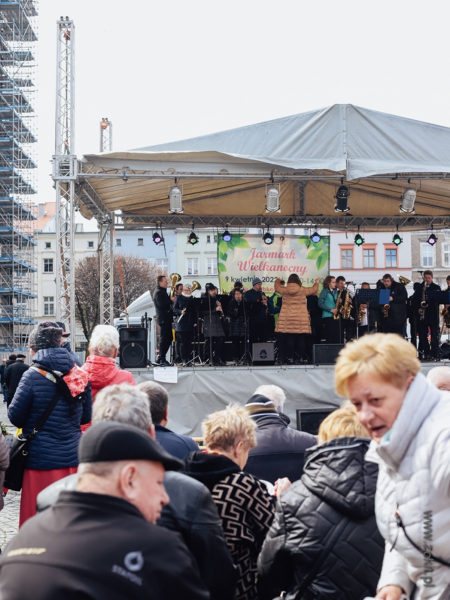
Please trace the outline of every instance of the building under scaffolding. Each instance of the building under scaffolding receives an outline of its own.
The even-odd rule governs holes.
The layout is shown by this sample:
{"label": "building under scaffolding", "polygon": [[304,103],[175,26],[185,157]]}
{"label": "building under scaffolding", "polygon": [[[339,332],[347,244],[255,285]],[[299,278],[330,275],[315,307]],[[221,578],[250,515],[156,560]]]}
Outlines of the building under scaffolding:
{"label": "building under scaffolding", "polygon": [[37,0],[24,0],[6,1],[0,0],[0,351],[25,350],[30,330],[35,324],[36,305],[35,256],[34,223],[36,219],[34,195],[36,191],[35,132],[37,128],[34,110],[36,93],[35,80],[37,33]]}

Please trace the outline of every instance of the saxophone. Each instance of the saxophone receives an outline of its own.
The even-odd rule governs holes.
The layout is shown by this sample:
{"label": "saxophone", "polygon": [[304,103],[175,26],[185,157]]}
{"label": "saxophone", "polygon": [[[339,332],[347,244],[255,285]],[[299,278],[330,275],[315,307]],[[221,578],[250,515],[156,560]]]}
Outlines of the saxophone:
{"label": "saxophone", "polygon": [[339,311],[340,313],[340,301],[342,293],[342,290],[340,290],[338,295],[336,303],[335,308],[338,312],[337,313],[333,315],[333,319],[336,320],[338,320],[340,316]]}
{"label": "saxophone", "polygon": [[383,316],[384,318],[388,318],[389,308],[390,310],[390,304],[385,304],[384,306],[383,304],[382,310]]}
{"label": "saxophone", "polygon": [[359,308],[358,315],[358,325],[361,325],[363,317],[366,313],[366,311],[362,305],[362,303]]}
{"label": "saxophone", "polygon": [[347,288],[347,292],[345,300],[343,305],[341,309],[342,318],[346,320],[350,319],[351,308],[352,308],[350,301],[350,293],[348,289]]}
{"label": "saxophone", "polygon": [[427,306],[428,308],[427,293],[427,287],[425,283],[426,282],[424,282],[422,294],[421,309],[420,320],[424,320],[425,318],[425,314]]}
{"label": "saxophone", "polygon": [[441,312],[441,314],[443,318],[444,323],[447,328],[450,328],[450,306],[446,306]]}

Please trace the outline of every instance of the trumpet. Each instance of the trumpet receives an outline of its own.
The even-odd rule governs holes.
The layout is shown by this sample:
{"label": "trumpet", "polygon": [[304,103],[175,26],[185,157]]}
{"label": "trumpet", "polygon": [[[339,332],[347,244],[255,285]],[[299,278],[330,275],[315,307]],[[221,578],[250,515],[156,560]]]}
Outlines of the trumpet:
{"label": "trumpet", "polygon": [[181,281],[181,277],[182,276],[177,273],[173,273],[169,275],[169,277],[171,281],[171,286],[170,297],[174,297],[175,295],[175,291],[176,285]]}

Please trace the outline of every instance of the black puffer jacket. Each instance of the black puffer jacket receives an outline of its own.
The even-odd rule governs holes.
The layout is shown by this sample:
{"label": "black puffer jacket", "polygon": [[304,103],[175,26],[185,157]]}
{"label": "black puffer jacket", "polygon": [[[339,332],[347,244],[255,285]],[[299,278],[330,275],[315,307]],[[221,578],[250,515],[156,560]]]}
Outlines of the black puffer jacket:
{"label": "black puffer jacket", "polygon": [[[333,439],[306,451],[303,477],[283,494],[277,504],[276,515],[258,560],[258,572],[261,588],[269,592],[267,598],[271,598],[282,590],[293,590],[304,584],[311,570],[320,565],[312,580],[298,600],[362,600],[367,596],[374,596],[381,569],[384,551],[384,542],[377,528],[374,512],[374,502],[378,471],[377,465],[364,461],[369,442],[366,438],[348,437]],[[330,539],[336,532],[337,538],[332,548],[328,548]]]}
{"label": "black puffer jacket", "polygon": [[228,305],[228,309],[227,313],[230,321],[229,335],[233,337],[244,337],[246,332],[245,318],[244,309],[244,301],[242,300],[239,301],[233,298]]}

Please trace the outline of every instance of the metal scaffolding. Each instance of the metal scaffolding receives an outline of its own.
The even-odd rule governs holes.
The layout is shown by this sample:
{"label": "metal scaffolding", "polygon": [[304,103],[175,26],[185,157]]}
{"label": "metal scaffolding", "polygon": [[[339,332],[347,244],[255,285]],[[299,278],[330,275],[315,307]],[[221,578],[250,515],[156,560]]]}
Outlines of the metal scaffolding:
{"label": "metal scaffolding", "polygon": [[109,121],[108,118],[103,118],[100,124],[100,152],[112,151],[112,146],[113,134],[112,129],[113,127],[112,122]]}
{"label": "metal scaffolding", "polygon": [[36,274],[34,228],[36,213],[33,197],[36,191],[35,131],[37,127],[34,109],[36,98],[35,78],[37,35],[37,0],[16,0],[12,2],[0,1],[0,352],[26,350],[30,330],[36,322]]}

